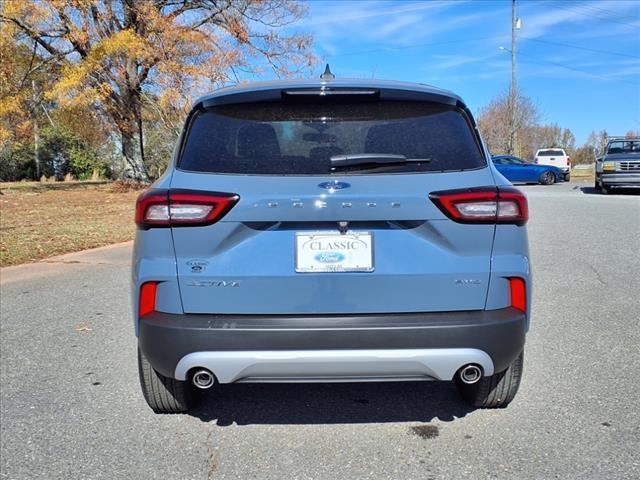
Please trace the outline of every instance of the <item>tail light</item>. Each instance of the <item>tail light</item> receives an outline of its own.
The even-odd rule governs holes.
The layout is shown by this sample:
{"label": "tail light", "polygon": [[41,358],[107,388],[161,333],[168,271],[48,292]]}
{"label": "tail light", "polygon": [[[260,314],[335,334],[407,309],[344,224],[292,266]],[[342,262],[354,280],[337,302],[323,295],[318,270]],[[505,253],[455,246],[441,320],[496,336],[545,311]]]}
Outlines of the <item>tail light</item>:
{"label": "tail light", "polygon": [[199,226],[212,224],[223,218],[239,199],[238,195],[226,193],[216,193],[181,190],[148,190],[140,195],[137,200],[136,207],[135,221],[139,228],[144,229],[159,227]]}
{"label": "tail light", "polygon": [[475,188],[434,192],[429,195],[430,198],[441,211],[452,220],[459,223],[474,224],[506,224],[525,225],[528,219],[528,206],[526,198],[523,193],[512,187],[480,187]]}
{"label": "tail light", "polygon": [[143,316],[156,310],[156,294],[157,286],[158,282],[153,281],[151,282],[147,282],[142,284],[140,289],[139,306],[139,317],[143,317]]}
{"label": "tail light", "polygon": [[538,164],[538,157],[535,157],[534,160],[534,164]]}
{"label": "tail light", "polygon": [[566,165],[569,166],[571,165],[571,161],[569,156],[567,156]]}
{"label": "tail light", "polygon": [[511,306],[523,312],[526,312],[526,287],[524,279],[517,277],[509,278]]}

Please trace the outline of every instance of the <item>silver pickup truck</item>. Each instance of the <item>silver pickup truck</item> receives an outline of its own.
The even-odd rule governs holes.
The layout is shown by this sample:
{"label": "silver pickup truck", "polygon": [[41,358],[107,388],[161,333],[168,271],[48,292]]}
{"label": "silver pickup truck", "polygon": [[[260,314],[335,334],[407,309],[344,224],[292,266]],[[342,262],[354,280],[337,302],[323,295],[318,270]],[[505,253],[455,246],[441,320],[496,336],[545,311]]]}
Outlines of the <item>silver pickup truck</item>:
{"label": "silver pickup truck", "polygon": [[611,138],[608,142],[603,155],[596,159],[596,165],[595,188],[602,193],[609,193],[610,189],[614,187],[640,187],[640,137],[632,137],[630,138]]}

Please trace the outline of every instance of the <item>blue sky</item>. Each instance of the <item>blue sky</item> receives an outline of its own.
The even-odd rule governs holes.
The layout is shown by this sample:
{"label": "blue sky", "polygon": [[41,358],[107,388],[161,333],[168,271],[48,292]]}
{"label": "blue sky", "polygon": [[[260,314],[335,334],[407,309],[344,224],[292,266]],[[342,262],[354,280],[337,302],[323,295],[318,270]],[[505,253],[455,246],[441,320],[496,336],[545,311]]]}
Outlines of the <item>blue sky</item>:
{"label": "blue sky", "polygon": [[[309,17],[296,27],[314,33],[316,53],[322,62],[328,61],[337,76],[397,79],[426,83],[450,89],[461,95],[475,113],[498,93],[508,89],[510,80],[510,54],[499,50],[500,45],[510,48],[511,1],[499,1],[331,1],[311,0]],[[538,104],[544,121],[572,129],[580,145],[592,130],[606,129],[610,134],[622,134],[631,129],[640,131],[640,1],[625,0],[575,1],[517,1],[518,17],[522,18],[522,28],[518,31],[517,85]]]}

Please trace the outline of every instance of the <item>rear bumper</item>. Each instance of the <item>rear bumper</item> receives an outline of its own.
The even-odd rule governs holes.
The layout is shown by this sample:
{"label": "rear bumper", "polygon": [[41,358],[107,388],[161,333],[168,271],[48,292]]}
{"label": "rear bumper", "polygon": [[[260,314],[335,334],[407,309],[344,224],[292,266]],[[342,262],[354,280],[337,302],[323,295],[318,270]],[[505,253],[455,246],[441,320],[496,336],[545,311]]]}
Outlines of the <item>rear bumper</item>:
{"label": "rear bumper", "polygon": [[598,176],[602,184],[606,186],[640,186],[640,173],[634,173],[602,173]]}
{"label": "rear bumper", "polygon": [[402,379],[416,377],[450,380],[458,369],[468,363],[479,363],[487,375],[504,370],[524,348],[526,325],[524,313],[512,308],[498,310],[408,314],[281,316],[259,315],[182,315],[154,312],[140,319],[139,347],[153,367],[163,375],[183,380],[191,368],[208,367],[222,383],[241,381],[276,381],[283,378],[300,379],[356,379],[375,378]]}

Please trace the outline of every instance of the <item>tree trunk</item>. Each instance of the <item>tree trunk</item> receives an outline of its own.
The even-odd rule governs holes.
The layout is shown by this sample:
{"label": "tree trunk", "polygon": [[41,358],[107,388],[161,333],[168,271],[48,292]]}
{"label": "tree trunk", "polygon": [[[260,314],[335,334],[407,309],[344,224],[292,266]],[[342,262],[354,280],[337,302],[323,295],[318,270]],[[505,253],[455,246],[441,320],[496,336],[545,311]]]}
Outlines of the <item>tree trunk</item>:
{"label": "tree trunk", "polygon": [[120,129],[124,167],[122,176],[126,179],[136,180],[142,182],[149,183],[149,176],[143,158],[141,148],[140,138],[137,125],[134,119],[133,125],[129,125],[129,128]]}
{"label": "tree trunk", "polygon": [[112,115],[119,130],[122,143],[122,155],[124,159],[124,168],[122,174],[123,178],[149,183],[149,173],[144,162],[144,150],[142,134],[142,103],[140,97],[140,91],[130,83],[129,79],[136,75],[135,64],[131,64],[127,80],[119,88],[123,95],[116,104],[118,108],[114,109]]}
{"label": "tree trunk", "polygon": [[120,88],[125,93],[118,103],[119,108],[115,111],[113,117],[120,133],[120,138],[122,142],[122,155],[124,159],[124,168],[121,174],[124,178],[141,182],[149,183],[149,173],[144,162],[144,153],[142,141],[142,105],[140,99],[140,93],[133,89],[128,85],[121,85]]}
{"label": "tree trunk", "polygon": [[35,180],[39,182],[41,173],[39,154],[39,128],[37,114],[38,101],[38,97],[36,91],[36,87],[35,80],[32,80],[33,106],[33,122],[34,144],[34,155],[36,170],[36,176]]}

